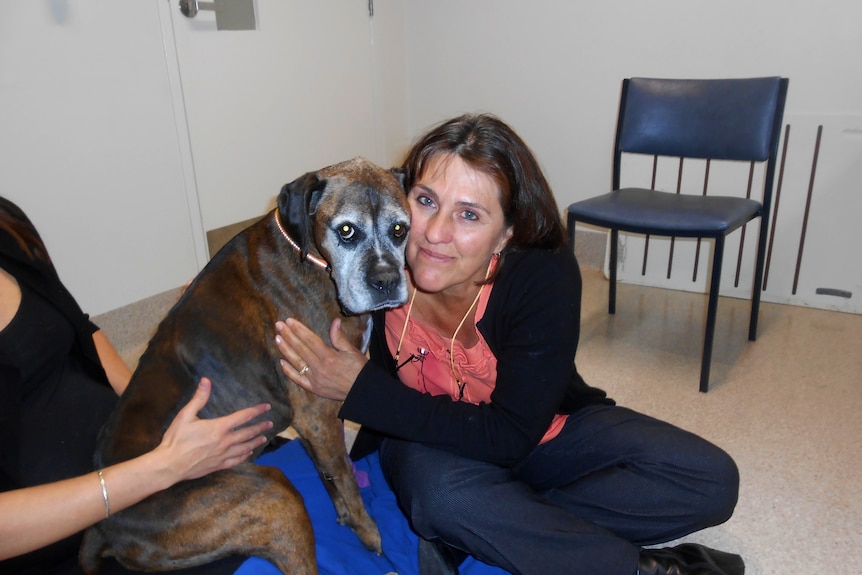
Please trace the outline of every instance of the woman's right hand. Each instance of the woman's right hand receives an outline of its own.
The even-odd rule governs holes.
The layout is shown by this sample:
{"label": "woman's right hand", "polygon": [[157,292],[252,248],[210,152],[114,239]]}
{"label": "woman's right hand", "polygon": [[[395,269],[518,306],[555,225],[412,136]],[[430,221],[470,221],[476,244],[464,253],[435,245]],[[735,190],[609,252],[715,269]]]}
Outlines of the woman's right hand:
{"label": "woman's right hand", "polygon": [[341,319],[334,319],[330,327],[331,347],[313,331],[297,320],[289,318],[276,323],[276,346],[284,358],[280,361],[283,373],[290,379],[308,391],[325,398],[342,401],[346,398],[359,374],[369,359],[353,345],[341,328]]}
{"label": "woman's right hand", "polygon": [[214,419],[201,419],[196,416],[206,404],[211,394],[212,384],[208,378],[202,378],[193,397],[178,413],[165,433],[160,444],[153,453],[164,457],[166,466],[175,473],[177,481],[197,478],[216,471],[233,467],[250,457],[254,449],[266,443],[264,432],[272,428],[273,422],[268,420],[245,426],[250,421],[271,409],[270,404],[260,404]]}

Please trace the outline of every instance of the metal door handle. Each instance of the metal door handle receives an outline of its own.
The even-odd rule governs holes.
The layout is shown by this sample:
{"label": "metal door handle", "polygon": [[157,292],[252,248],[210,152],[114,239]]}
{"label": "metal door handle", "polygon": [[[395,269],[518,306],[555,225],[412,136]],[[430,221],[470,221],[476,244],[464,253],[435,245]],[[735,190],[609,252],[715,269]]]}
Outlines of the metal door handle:
{"label": "metal door handle", "polygon": [[179,6],[182,13],[189,18],[195,17],[200,10],[214,11],[217,30],[256,30],[256,21],[254,9],[254,0],[217,0],[209,1],[187,0],[179,0]]}
{"label": "metal door handle", "polygon": [[180,11],[187,17],[193,17],[201,10],[208,10],[215,11],[215,2],[200,2],[197,0],[179,0]]}

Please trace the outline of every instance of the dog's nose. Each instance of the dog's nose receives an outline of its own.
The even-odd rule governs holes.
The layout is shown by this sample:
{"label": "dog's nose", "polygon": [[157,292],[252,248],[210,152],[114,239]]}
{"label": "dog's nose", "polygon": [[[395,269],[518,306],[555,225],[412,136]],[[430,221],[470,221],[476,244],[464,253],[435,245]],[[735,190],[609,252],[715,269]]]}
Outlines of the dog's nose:
{"label": "dog's nose", "polygon": [[383,294],[388,295],[397,290],[400,284],[400,276],[396,273],[388,273],[386,274],[378,274],[372,277],[369,283],[374,289]]}

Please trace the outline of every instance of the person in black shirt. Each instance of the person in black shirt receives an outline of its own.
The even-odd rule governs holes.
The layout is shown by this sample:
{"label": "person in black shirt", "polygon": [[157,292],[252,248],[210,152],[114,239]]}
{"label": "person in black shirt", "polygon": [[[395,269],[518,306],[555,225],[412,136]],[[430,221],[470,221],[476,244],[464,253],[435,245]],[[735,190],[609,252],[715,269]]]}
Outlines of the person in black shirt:
{"label": "person in black shirt", "polygon": [[413,298],[405,307],[375,314],[369,358],[346,342],[335,321],[330,331],[331,347],[301,324],[288,318],[276,326],[284,373],[314,393],[344,402],[340,416],[362,426],[351,455],[359,456],[378,448],[383,471],[420,540],[420,565],[425,573],[454,573],[465,553],[515,574],[631,575],[635,574],[738,575],[745,570],[741,557],[692,544],[660,549],[646,548],[728,520],[737,504],[739,474],[731,456],[700,437],[615,404],[600,390],[587,385],[575,366],[580,320],[581,277],[576,260],[565,244],[565,231],[551,190],[529,148],[509,126],[491,115],[465,115],[440,124],[414,143],[404,165],[406,190],[411,209],[411,227],[406,249]]}
{"label": "person in black shirt", "polygon": [[[195,417],[210,397],[212,382],[203,379],[194,397],[177,415],[156,449],[135,459],[97,471],[93,469],[92,458],[98,432],[132,375],[104,334],[88,319],[60,280],[40,236],[22,209],[0,196],[0,573],[81,574],[77,559],[82,530],[93,523],[179,481],[233,466],[249,457],[254,449],[266,441],[261,433],[272,425],[267,421],[237,429],[270,408],[265,403],[218,419],[205,420]],[[243,560],[238,557],[201,573],[232,572]],[[126,572],[115,563],[107,573]]]}

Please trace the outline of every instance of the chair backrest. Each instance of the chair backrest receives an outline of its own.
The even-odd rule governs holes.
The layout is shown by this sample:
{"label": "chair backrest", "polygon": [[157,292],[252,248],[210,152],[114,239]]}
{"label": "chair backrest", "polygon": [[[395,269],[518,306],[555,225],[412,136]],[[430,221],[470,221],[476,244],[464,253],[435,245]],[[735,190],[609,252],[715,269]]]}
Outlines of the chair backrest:
{"label": "chair backrest", "polygon": [[768,77],[763,78],[690,80],[631,78],[623,82],[616,137],[613,182],[614,189],[619,187],[620,156],[622,152],[675,157],[762,162],[769,160],[766,189],[770,191],[788,84],[787,78]]}

